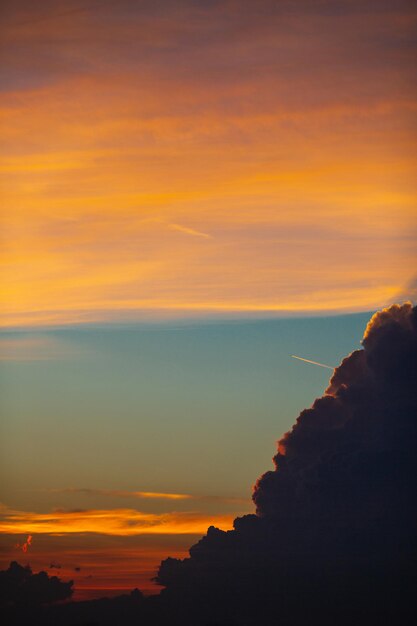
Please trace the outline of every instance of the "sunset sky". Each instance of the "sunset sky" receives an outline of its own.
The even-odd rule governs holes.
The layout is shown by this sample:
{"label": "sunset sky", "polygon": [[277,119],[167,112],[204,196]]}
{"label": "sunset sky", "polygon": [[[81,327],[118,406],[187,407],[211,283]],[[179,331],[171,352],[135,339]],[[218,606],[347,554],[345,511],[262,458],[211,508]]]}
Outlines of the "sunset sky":
{"label": "sunset sky", "polygon": [[[252,510],[251,487],[274,453],[276,440],[291,426],[297,413],[325,389],[331,371],[292,359],[292,354],[333,366],[358,345],[371,312],[394,301],[410,299],[415,294],[416,222],[415,86],[414,81],[416,11],[409,2],[389,0],[298,1],[105,0],[6,0],[1,6],[1,317],[1,453],[0,566],[14,559],[62,572],[58,575],[75,578],[79,597],[139,586],[147,591],[161,557],[181,555],[212,524],[229,529],[235,516]],[[20,548],[29,534],[34,538],[26,553]]]}

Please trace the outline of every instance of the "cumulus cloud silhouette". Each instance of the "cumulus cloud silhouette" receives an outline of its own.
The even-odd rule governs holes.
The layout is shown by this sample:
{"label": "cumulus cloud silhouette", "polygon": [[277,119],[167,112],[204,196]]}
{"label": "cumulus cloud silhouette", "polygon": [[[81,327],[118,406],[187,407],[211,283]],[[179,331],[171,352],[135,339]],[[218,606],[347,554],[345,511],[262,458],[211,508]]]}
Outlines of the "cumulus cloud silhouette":
{"label": "cumulus cloud silhouette", "polygon": [[211,527],[204,538],[190,549],[190,559],[166,559],[161,564],[156,580],[167,588],[161,593],[171,614],[178,615],[178,623],[201,624],[336,624],[410,623],[410,611],[414,609],[412,584],[416,543],[416,454],[417,308],[407,303],[392,306],[375,314],[366,328],[361,349],[346,357],[335,370],[325,394],[300,414],[293,428],[280,439],[274,461],[275,469],[262,475],[255,484],[253,497],[257,514],[235,519],[234,530],[227,532]]}
{"label": "cumulus cloud silhouette", "polygon": [[18,607],[35,607],[69,599],[73,593],[73,581],[64,582],[55,576],[49,576],[46,572],[41,571],[34,575],[29,566],[23,566],[13,560],[8,569],[0,572],[0,606],[3,608]]}

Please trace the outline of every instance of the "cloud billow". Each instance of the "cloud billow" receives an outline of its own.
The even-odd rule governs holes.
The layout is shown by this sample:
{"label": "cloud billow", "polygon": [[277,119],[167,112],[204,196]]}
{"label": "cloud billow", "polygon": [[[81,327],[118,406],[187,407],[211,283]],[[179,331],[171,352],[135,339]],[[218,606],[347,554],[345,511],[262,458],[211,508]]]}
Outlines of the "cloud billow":
{"label": "cloud billow", "polygon": [[257,514],[235,519],[234,530],[227,532],[211,527],[204,538],[190,549],[190,558],[185,560],[167,559],[161,563],[157,579],[166,589],[162,592],[168,611],[178,615],[179,623],[206,624],[350,624],[403,623],[412,606],[412,579],[416,540],[416,455],[417,308],[407,303],[392,306],[374,315],[366,328],[361,349],[346,357],[335,370],[325,394],[300,414],[293,428],[279,441],[274,470],[265,473],[255,484],[253,497]]}
{"label": "cloud billow", "polygon": [[14,561],[10,565],[8,569],[0,572],[0,605],[1,609],[20,608],[33,609],[40,606],[67,600],[73,595],[73,581],[64,582],[55,576],[49,576],[46,572],[42,571],[34,574],[29,566],[25,567]]}

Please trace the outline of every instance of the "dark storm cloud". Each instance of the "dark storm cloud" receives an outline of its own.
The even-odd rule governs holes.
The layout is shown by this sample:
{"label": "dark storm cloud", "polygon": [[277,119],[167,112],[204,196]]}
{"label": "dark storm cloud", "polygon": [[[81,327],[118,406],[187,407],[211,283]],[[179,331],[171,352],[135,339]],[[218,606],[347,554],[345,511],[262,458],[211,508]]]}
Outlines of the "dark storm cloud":
{"label": "dark storm cloud", "polygon": [[[314,512],[306,507],[306,497],[310,506],[317,506],[321,512],[332,488],[340,489],[340,480],[356,503],[354,508],[345,491],[333,494],[345,510],[344,514],[350,518],[362,517],[365,511],[376,520],[386,504],[383,491],[387,489],[393,467],[390,462],[394,455],[400,454],[404,462],[412,457],[415,431],[414,415],[416,403],[413,381],[417,379],[416,356],[417,350],[416,311],[409,303],[402,306],[395,305],[376,314],[368,324],[363,341],[363,350],[355,351],[336,369],[324,396],[316,400],[311,408],[302,412],[292,430],[279,441],[279,453],[274,459],[276,472],[269,472],[259,479],[255,488],[254,501],[260,516],[280,516],[283,504],[278,495],[282,489],[289,490],[291,503],[299,513],[309,516]],[[362,464],[370,463],[374,469],[376,482],[359,481],[351,474],[360,458]]]}
{"label": "dark storm cloud", "polygon": [[204,538],[190,550],[190,558],[183,561],[168,559],[161,564],[157,580],[168,588],[163,593],[172,610],[179,611],[186,623],[203,623],[202,610],[214,620],[230,618],[231,623],[245,624],[266,623],[279,615],[285,624],[315,623],[319,614],[321,624],[373,623],[383,615],[398,618],[410,608],[410,574],[415,543],[416,502],[415,495],[416,460],[415,455],[417,402],[415,382],[417,378],[417,309],[408,304],[394,305],[374,315],[366,328],[362,349],[350,354],[335,371],[325,394],[300,414],[292,430],[279,441],[274,470],[266,473],[256,483],[253,497],[258,514],[236,519],[233,531],[225,532],[211,527]]}

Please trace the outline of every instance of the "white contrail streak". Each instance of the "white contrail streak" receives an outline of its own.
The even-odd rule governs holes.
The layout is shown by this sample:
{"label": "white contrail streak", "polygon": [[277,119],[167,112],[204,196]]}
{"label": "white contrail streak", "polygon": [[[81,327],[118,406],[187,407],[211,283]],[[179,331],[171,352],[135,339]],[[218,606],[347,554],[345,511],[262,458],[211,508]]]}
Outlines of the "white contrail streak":
{"label": "white contrail streak", "polygon": [[335,369],[334,367],[324,364],[310,360],[294,355],[291,355],[292,358],[312,364],[325,368],[333,370]]}
{"label": "white contrail streak", "polygon": [[179,224],[173,223],[171,223],[167,226],[172,230],[173,230],[193,236],[197,237],[201,237],[205,238],[210,239],[212,238],[210,234],[191,228]]}

